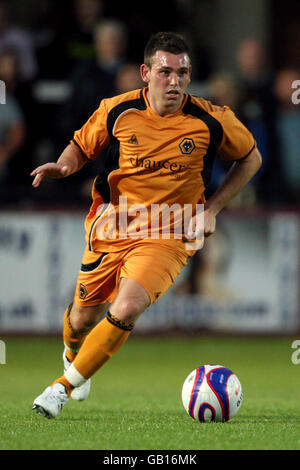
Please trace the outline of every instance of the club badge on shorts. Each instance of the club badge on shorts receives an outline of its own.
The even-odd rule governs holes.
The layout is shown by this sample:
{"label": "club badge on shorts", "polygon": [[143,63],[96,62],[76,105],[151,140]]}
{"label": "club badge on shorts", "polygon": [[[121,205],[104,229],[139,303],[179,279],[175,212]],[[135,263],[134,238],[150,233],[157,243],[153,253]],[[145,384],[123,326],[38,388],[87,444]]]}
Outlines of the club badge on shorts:
{"label": "club badge on shorts", "polygon": [[86,287],[82,284],[80,284],[79,287],[79,296],[81,300],[82,298],[82,300],[86,298],[87,294],[87,292]]}

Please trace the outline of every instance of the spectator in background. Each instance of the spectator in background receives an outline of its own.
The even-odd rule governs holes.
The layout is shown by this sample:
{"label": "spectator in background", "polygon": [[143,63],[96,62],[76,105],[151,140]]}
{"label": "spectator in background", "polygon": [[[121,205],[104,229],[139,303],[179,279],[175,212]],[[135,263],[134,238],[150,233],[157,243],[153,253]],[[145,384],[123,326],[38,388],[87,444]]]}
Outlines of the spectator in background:
{"label": "spectator in background", "polygon": [[104,4],[104,14],[106,18],[113,17],[120,20],[126,24],[128,29],[128,55],[127,59],[131,62],[139,62],[141,56],[143,56],[143,45],[147,41],[149,36],[156,31],[175,31],[183,33],[180,29],[186,25],[186,17],[184,13],[186,9],[185,3],[177,0],[166,0],[163,2],[160,0],[153,0],[148,4],[139,0],[130,0],[130,2],[106,0],[103,0]]}
{"label": "spectator in background", "polygon": [[19,63],[19,74],[21,81],[33,80],[37,73],[37,64],[33,42],[30,34],[21,28],[10,24],[8,9],[8,4],[4,0],[0,0],[0,53],[8,48],[13,48],[16,52]]}
{"label": "spectator in background", "polygon": [[237,113],[242,122],[246,125],[253,134],[260,149],[263,159],[263,163],[260,172],[253,181],[257,186],[257,191],[258,199],[263,203],[277,203],[276,197],[280,176],[279,162],[277,151],[278,144],[276,138],[276,133],[274,117],[275,115],[275,99],[273,91],[274,80],[274,76],[267,58],[268,57],[265,46],[256,38],[248,38],[240,43],[236,56],[238,70],[237,75],[237,80],[241,89],[241,97],[237,109]]}
{"label": "spectator in background", "polygon": [[36,114],[35,103],[32,94],[31,82],[23,82],[20,77],[18,54],[12,49],[5,49],[0,54],[0,79],[5,83],[7,102],[8,106],[1,105],[0,113],[10,115],[13,108],[14,119],[19,124],[14,126],[11,131],[11,143],[7,147],[11,149],[6,164],[6,168],[9,174],[9,180],[14,183],[18,183],[18,189],[26,181],[24,177],[32,167],[32,157],[36,132],[35,124]]}
{"label": "spectator in background", "polygon": [[[128,63],[124,63],[119,70],[115,79],[115,93],[120,94],[137,89],[141,88],[145,85],[141,78],[138,64]],[[87,176],[85,180],[81,185],[80,195],[84,201],[89,201],[91,196],[90,197],[95,173],[95,166],[98,170],[98,173],[102,173],[105,167],[105,155],[103,155],[103,158],[97,160],[91,163],[89,168],[90,176]]]}
{"label": "spectator in background", "polygon": [[6,103],[0,105],[0,183],[5,185],[9,183],[8,167],[9,161],[21,147],[24,142],[25,130],[25,122],[21,110],[13,96],[7,94],[6,99]]}
{"label": "spectator in background", "polygon": [[213,102],[214,101],[217,105],[222,106],[227,105],[236,113],[241,97],[241,89],[235,77],[231,74],[224,72],[218,72],[210,77],[208,83],[208,89]]}
{"label": "spectator in background", "polygon": [[1,98],[0,111],[0,172],[1,200],[5,197],[5,191],[8,198],[11,196],[8,192],[9,190],[10,176],[9,166],[11,159],[13,159],[24,144],[26,132],[25,122],[23,113],[14,93],[16,84],[16,65],[17,59],[15,54],[11,50],[0,52],[0,80],[4,82],[1,87],[1,94],[5,95]]}
{"label": "spectator in background", "polygon": [[[241,89],[234,75],[226,72],[218,72],[210,77],[207,83],[207,91],[212,102],[220,106],[229,106],[238,116],[238,109],[242,94]],[[226,162],[220,159],[216,159],[213,170],[210,187],[206,190],[206,198],[217,189],[216,188],[220,185],[229,169],[230,165]],[[253,179],[236,197],[232,199],[230,206],[248,206],[253,205],[256,201],[256,190]]]}
{"label": "spectator in background", "polygon": [[65,0],[62,2],[50,2],[40,7],[34,27],[35,31],[36,48],[39,67],[39,78],[46,79],[57,79],[64,80],[69,78],[70,71],[74,69],[79,62],[90,60],[94,57],[94,30],[96,26],[103,18],[103,8],[104,0]]}
{"label": "spectator in background", "polygon": [[94,29],[94,57],[88,61],[81,61],[72,71],[70,75],[70,84],[72,91],[70,97],[60,112],[60,126],[61,144],[63,147],[73,133],[75,129],[79,129],[86,121],[98,106],[102,98],[112,96],[116,93],[115,83],[116,77],[120,68],[125,61],[127,44],[127,34],[125,26],[122,22],[110,19],[104,20]]}
{"label": "spectator in background", "polygon": [[292,84],[295,80],[300,80],[300,70],[292,69],[283,69],[278,72],[276,77],[274,89],[276,97],[278,101],[276,116],[276,128],[279,144],[280,162],[283,178],[280,189],[283,183],[286,189],[287,198],[286,202],[293,204],[300,204],[300,105],[296,105],[292,100],[292,95],[293,91]]}
{"label": "spectator in background", "polygon": [[[101,99],[113,96],[117,93],[117,77],[125,62],[127,49],[127,30],[125,26],[121,21],[113,19],[106,19],[99,23],[94,30],[94,55],[93,59],[86,61],[81,61],[70,74],[70,83],[72,91],[70,97],[58,112],[58,117],[57,122],[58,126],[57,137],[57,152],[59,152],[71,138],[75,130],[81,127],[98,107]],[[95,174],[95,169],[91,169],[91,165],[86,165],[83,169],[83,173],[79,176],[74,174],[70,181],[71,190],[75,188],[77,198],[82,199],[82,195],[80,190],[76,191],[76,186],[81,183],[83,179],[88,181],[91,174]],[[131,74],[135,77],[131,89],[137,82],[136,74]],[[141,81],[139,78],[138,82],[140,86]],[[102,164],[97,161],[95,164]]]}
{"label": "spectator in background", "polygon": [[94,32],[94,46],[96,53],[96,58],[98,66],[105,71],[114,75],[115,76],[125,61],[127,50],[128,38],[126,25],[122,21],[111,18],[104,20],[97,25]]}
{"label": "spectator in background", "polygon": [[103,12],[103,0],[73,0],[69,22],[66,18],[63,26],[64,30],[62,34],[63,36],[63,43],[65,50],[64,52],[66,57],[66,72],[77,64],[85,60],[91,60],[94,56],[94,33],[96,25],[102,20]]}
{"label": "spectator in background", "polygon": [[115,80],[116,93],[119,94],[125,93],[132,90],[141,88],[146,85],[142,80],[139,70],[139,66],[136,64],[130,63],[126,63],[121,66]]}

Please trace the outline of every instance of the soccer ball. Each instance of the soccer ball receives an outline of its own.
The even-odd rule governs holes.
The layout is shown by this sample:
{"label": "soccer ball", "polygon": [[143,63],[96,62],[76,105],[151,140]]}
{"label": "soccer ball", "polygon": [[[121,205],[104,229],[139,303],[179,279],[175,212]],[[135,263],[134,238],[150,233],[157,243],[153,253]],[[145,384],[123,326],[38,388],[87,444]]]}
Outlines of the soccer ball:
{"label": "soccer ball", "polygon": [[222,422],[230,420],[240,409],[243,397],[242,388],[241,384],[237,376],[230,370],[221,365],[204,365],[194,370],[189,374],[184,382],[182,389],[182,400],[184,408],[191,417],[201,422],[215,421],[216,422]]}

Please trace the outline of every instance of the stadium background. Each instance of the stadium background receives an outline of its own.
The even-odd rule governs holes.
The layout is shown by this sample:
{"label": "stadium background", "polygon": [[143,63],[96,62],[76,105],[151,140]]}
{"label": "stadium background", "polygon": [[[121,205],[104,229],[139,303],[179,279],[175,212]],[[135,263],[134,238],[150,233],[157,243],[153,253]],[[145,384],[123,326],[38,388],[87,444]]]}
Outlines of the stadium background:
{"label": "stadium background", "polygon": [[[12,0],[0,3],[0,78],[6,85],[6,104],[1,104],[0,132],[1,136],[0,194],[1,212],[0,237],[1,270],[0,279],[0,332],[5,333],[21,332],[58,333],[61,327],[61,315],[65,305],[72,300],[74,286],[83,248],[83,219],[89,206],[91,178],[98,172],[100,160],[66,180],[46,181],[38,191],[32,188],[29,174],[32,168],[48,160],[56,160],[60,152],[103,98],[143,85],[138,76],[138,64],[142,61],[143,47],[150,34],[159,30],[175,30],[185,35],[191,48],[193,76],[190,92],[204,96],[216,103],[229,105],[254,134],[263,157],[263,165],[258,175],[219,217],[218,232],[185,270],[169,293],[139,320],[136,332],[163,331],[182,328],[185,332],[214,330],[230,332],[295,333],[299,328],[299,226],[300,174],[299,152],[300,106],[292,103],[292,81],[299,79],[300,6],[298,1],[168,0],[163,7],[155,0],[146,11],[140,1],[132,1],[129,8],[122,2],[101,0],[39,1],[30,0],[20,3]],[[227,168],[217,162],[208,194],[219,184]]]}
{"label": "stadium background", "polygon": [[[184,271],[172,289],[139,320],[135,333],[181,330],[187,332],[211,331],[242,333],[281,333],[296,334],[299,330],[299,296],[300,106],[292,103],[292,81],[299,79],[300,6],[298,1],[264,0],[168,0],[163,3],[153,0],[147,9],[138,0],[127,3],[110,0],[77,0],[57,2],[48,0],[19,2],[0,2],[0,78],[6,84],[6,104],[0,104],[0,252],[1,262],[0,285],[0,333],[60,333],[64,306],[71,301],[84,243],[82,223],[89,206],[91,179],[102,163],[95,162],[67,180],[45,182],[39,190],[33,190],[29,173],[37,165],[57,158],[60,152],[99,103],[100,98],[141,86],[137,70],[142,58],[144,45],[151,33],[160,30],[174,30],[185,35],[190,45],[193,64],[193,79],[189,91],[221,104],[228,104],[254,134],[263,157],[263,165],[258,175],[219,217],[218,230]],[[208,194],[218,186],[227,168],[217,162]]]}
{"label": "stadium background", "polygon": [[[9,0],[5,4],[0,0],[0,79],[6,84],[6,103],[0,106],[0,450],[90,449],[98,453],[83,456],[85,465],[93,455],[101,462],[100,450],[173,449],[211,450],[300,449],[299,398],[299,297],[300,105],[292,103],[292,81],[300,79],[300,2],[295,0],[154,0],[150,2],[106,0],[25,0]],[[72,135],[103,97],[140,86],[136,65],[141,62],[144,44],[152,32],[168,29],[186,34],[192,51],[193,81],[190,90],[220,104],[228,104],[254,133],[263,156],[263,167],[253,181],[219,216],[217,233],[207,241],[168,294],[142,315],[128,342],[93,379],[90,398],[80,404],[71,400],[57,419],[49,422],[31,411],[33,399],[62,372],[62,314],[72,296],[83,247],[83,219],[89,206],[91,177],[98,169],[99,161],[66,180],[43,182],[41,189],[33,190],[29,173],[37,164],[56,159]],[[209,423],[201,425],[187,415],[181,404],[181,386],[186,377],[195,367],[211,363],[222,364],[236,372],[243,386],[244,400],[238,415],[228,423]],[[227,168],[217,164],[214,169],[210,193],[219,184]],[[98,29],[97,42],[92,33],[99,22],[106,27]],[[32,454],[21,453],[22,465],[27,457],[32,460]]]}

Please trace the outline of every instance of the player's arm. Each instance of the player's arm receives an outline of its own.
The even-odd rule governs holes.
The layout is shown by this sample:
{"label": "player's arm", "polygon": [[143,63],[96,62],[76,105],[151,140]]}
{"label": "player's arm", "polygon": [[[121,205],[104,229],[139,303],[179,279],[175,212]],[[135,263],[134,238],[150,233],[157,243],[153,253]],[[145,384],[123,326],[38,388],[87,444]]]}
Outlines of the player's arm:
{"label": "player's arm", "polygon": [[31,174],[34,178],[32,183],[33,187],[37,188],[45,177],[56,178],[61,178],[66,177],[80,170],[84,165],[87,162],[87,158],[84,156],[79,147],[69,144],[64,150],[57,161],[58,162],[50,162],[40,166],[33,170]]}
{"label": "player's arm", "polygon": [[216,191],[207,201],[204,208],[204,235],[208,236],[215,231],[216,223],[216,216],[228,203],[235,196],[244,188],[257,172],[261,166],[262,162],[262,158],[259,151],[256,147],[251,154],[246,159],[238,160],[233,163],[222,184]]}

